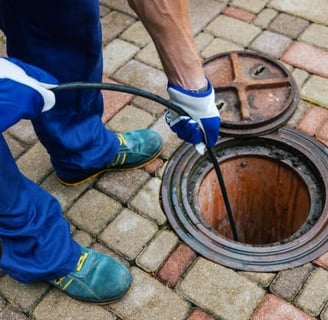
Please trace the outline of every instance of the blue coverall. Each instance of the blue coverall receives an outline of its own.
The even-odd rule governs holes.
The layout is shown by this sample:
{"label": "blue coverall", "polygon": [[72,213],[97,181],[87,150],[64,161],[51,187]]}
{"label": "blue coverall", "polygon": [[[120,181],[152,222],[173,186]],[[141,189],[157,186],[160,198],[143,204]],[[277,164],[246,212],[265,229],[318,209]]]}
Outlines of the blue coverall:
{"label": "blue coverall", "polygon": [[[6,34],[8,56],[17,58],[43,69],[54,75],[60,83],[77,81],[100,82],[102,78],[102,40],[98,0],[0,0],[0,28]],[[2,254],[0,258],[0,268],[6,273],[19,281],[26,283],[43,280],[55,279],[65,275],[74,269],[80,255],[80,247],[71,237],[68,223],[64,220],[62,210],[57,200],[23,175],[18,169],[2,135],[0,135],[0,240],[2,244]],[[101,121],[103,106],[101,93],[95,90],[61,92],[56,95],[56,105],[49,111],[43,113],[32,120],[37,135],[49,153],[55,171],[61,176],[68,177],[86,169],[100,168],[112,161],[119,148],[119,142],[116,135],[105,128]]]}

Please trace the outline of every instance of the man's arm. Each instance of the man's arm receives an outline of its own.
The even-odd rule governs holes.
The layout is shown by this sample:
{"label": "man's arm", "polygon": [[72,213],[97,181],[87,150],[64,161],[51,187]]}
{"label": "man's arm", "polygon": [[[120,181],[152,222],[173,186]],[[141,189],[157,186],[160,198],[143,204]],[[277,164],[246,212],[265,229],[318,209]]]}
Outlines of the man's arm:
{"label": "man's arm", "polygon": [[164,69],[170,83],[177,85],[186,89],[199,89],[207,85],[201,61],[196,49],[193,36],[191,31],[189,13],[189,4],[188,0],[129,0],[130,7],[135,11],[154,41]]}

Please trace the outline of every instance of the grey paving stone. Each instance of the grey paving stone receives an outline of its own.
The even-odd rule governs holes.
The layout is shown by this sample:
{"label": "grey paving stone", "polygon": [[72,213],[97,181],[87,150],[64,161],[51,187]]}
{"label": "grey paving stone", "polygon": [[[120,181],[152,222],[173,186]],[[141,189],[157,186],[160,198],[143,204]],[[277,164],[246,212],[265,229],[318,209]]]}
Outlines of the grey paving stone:
{"label": "grey paving stone", "polygon": [[101,19],[103,44],[104,46],[106,45],[123,32],[128,28],[136,21],[135,18],[129,15],[116,11],[112,11]]}
{"label": "grey paving stone", "polygon": [[155,272],[178,243],[178,238],[173,232],[166,230],[158,232],[154,238],[150,243],[139,255],[136,260],[136,264],[147,272]]}
{"label": "grey paving stone", "polygon": [[155,120],[153,116],[147,112],[141,109],[135,107],[131,105],[127,105],[121,110],[113,116],[107,124],[107,126],[113,131],[117,132],[121,132],[140,129],[144,128],[148,128]]}
{"label": "grey paving stone", "polygon": [[1,297],[0,298],[0,312],[5,308],[6,304],[5,300]]}
{"label": "grey paving stone", "polygon": [[241,275],[251,280],[259,285],[264,288],[269,286],[273,280],[276,275],[275,273],[254,272],[239,272]]}
{"label": "grey paving stone", "polygon": [[38,142],[17,160],[17,164],[21,172],[23,172],[28,178],[37,183],[40,183],[44,178],[50,174],[53,170],[52,166],[50,162],[49,155],[43,146]]}
{"label": "grey paving stone", "polygon": [[197,49],[197,50],[199,53],[207,47],[213,41],[214,37],[211,35],[207,33],[201,32],[195,37],[195,41]]}
{"label": "grey paving stone", "polygon": [[234,271],[211,262],[200,257],[188,272],[185,277],[178,286],[179,292],[186,298],[198,306],[208,311],[220,319],[225,320],[248,320],[255,309],[260,302],[265,293],[265,291],[249,280]]}
{"label": "grey paving stone", "polygon": [[277,10],[291,14],[305,19],[323,24],[327,24],[328,8],[328,2],[325,0],[316,0],[315,5],[316,8],[321,8],[318,10],[314,10],[314,2],[307,0],[289,1],[283,0],[272,0],[269,5]]}
{"label": "grey paving stone", "polygon": [[0,319],[3,320],[27,320],[28,318],[22,313],[12,307],[5,307],[0,313]]}
{"label": "grey paving stone", "polygon": [[317,76],[311,76],[306,82],[303,87],[301,91],[301,97],[309,101],[319,105],[328,107],[328,79]]}
{"label": "grey paving stone", "polygon": [[226,6],[222,3],[218,2],[214,0],[201,0],[203,1],[195,0],[189,0],[190,8],[190,15],[192,31],[195,36],[197,34],[205,28],[205,26],[211,22]]}
{"label": "grey paving stone", "polygon": [[30,121],[28,120],[20,120],[19,122],[9,128],[8,131],[10,134],[26,144],[31,145],[37,142],[38,140],[33,127]]}
{"label": "grey paving stone", "polygon": [[167,220],[165,215],[160,205],[160,196],[161,180],[157,178],[151,178],[132,200],[129,203],[129,207],[134,209],[141,214],[153,220],[159,225],[164,224]]}
{"label": "grey paving stone", "polygon": [[78,231],[72,233],[74,234],[73,236],[74,240],[78,242],[80,244],[86,247],[90,247],[91,245],[93,240],[90,234],[87,233],[80,230],[76,230]]}
{"label": "grey paving stone", "polygon": [[305,280],[306,280],[313,268],[312,264],[307,264],[307,265],[279,272],[277,276],[273,282],[270,287],[271,292],[287,301],[292,301],[296,296],[301,289]]}
{"label": "grey paving stone", "polygon": [[101,3],[109,7],[113,10],[119,11],[134,16],[136,16],[134,12],[130,7],[128,4],[128,1],[116,0],[101,0]]}
{"label": "grey paving stone", "polygon": [[259,13],[266,5],[269,1],[270,0],[251,0],[253,1],[245,0],[232,0],[232,5],[246,10],[255,13]]}
{"label": "grey paving stone", "polygon": [[118,69],[129,61],[140,49],[136,46],[126,41],[119,39],[115,39],[107,44],[103,49],[103,57],[104,63],[103,70],[103,74],[110,76]]}
{"label": "grey paving stone", "polygon": [[70,208],[76,199],[90,186],[92,182],[85,183],[75,187],[69,187],[65,186],[58,181],[55,174],[51,174],[42,182],[41,186],[46,190],[59,201],[64,212],[69,208]]}
{"label": "grey paving stone", "polygon": [[309,73],[303,70],[296,68],[292,71],[292,75],[296,83],[299,90],[300,90],[305,82],[308,78],[309,77]]}
{"label": "grey paving stone", "polygon": [[120,38],[124,40],[134,44],[141,48],[152,42],[152,40],[149,34],[143,25],[140,21],[138,21],[133,24],[124,32],[120,35]]}
{"label": "grey paving stone", "polygon": [[11,152],[11,153],[15,160],[16,159],[22,155],[26,150],[26,147],[22,146],[24,145],[18,141],[11,136],[8,131],[7,131],[3,133],[3,137],[4,137]]}
{"label": "grey paving stone", "polygon": [[328,27],[326,26],[321,25],[317,24],[312,24],[300,35],[299,39],[314,45],[321,48],[328,49]]}
{"label": "grey paving stone", "polygon": [[172,290],[159,282],[146,273],[137,268],[132,268],[131,271],[134,278],[134,282],[132,288],[126,296],[120,301],[109,306],[110,309],[122,319],[141,320],[149,319],[164,320],[184,320],[188,316],[190,305]]}
{"label": "grey paving stone", "polygon": [[261,31],[259,27],[249,24],[240,20],[229,17],[228,16],[220,15],[209,24],[206,28],[206,32],[209,32],[215,36],[226,39],[241,45],[246,46],[250,44]]}
{"label": "grey paving stone", "polygon": [[136,60],[140,60],[139,61],[156,68],[162,70],[163,70],[163,67],[158,54],[155,45],[152,43],[150,43],[140,51],[136,56]]}
{"label": "grey paving stone", "polygon": [[70,319],[87,320],[95,319],[100,320],[113,320],[118,319],[110,311],[101,306],[94,304],[81,302],[73,299],[69,297],[65,294],[59,290],[53,288],[37,306],[33,311],[33,315],[35,320],[47,320],[62,319],[68,320]]}
{"label": "grey paving stone", "polygon": [[328,320],[328,303],[322,312],[320,316],[320,319],[323,320]]}
{"label": "grey paving stone", "polygon": [[268,29],[274,32],[283,34],[290,38],[295,39],[299,38],[298,37],[305,29],[309,24],[309,22],[303,19],[296,17],[292,16],[288,14],[281,13],[276,17],[270,25]]}
{"label": "grey paving stone", "polygon": [[144,218],[128,209],[124,209],[104,230],[100,237],[101,239],[108,247],[121,254],[130,260],[134,259],[141,251],[158,230],[156,224],[145,218]]}
{"label": "grey paving stone", "polygon": [[116,217],[122,209],[122,205],[117,201],[102,193],[94,189],[91,189],[84,194],[78,199],[67,213],[68,219],[74,224],[81,229],[93,235],[97,235],[104,229],[106,225]]}
{"label": "grey paving stone", "polygon": [[328,279],[328,271],[321,268],[316,268],[310,275],[304,285],[302,290],[295,300],[295,305],[302,309],[307,313],[314,316],[318,316],[328,301],[328,285],[327,287]]}
{"label": "grey paving stone", "polygon": [[146,182],[149,178],[149,174],[141,169],[137,169],[139,170],[134,170],[122,172],[110,172],[102,176],[96,184],[96,188],[104,193],[109,195],[121,202],[125,204],[131,199]]}
{"label": "grey paving stone", "polygon": [[283,54],[292,42],[293,41],[289,38],[283,35],[271,32],[272,31],[265,31],[259,35],[252,43],[250,47],[255,50],[259,51],[272,56],[278,58]]}
{"label": "grey paving stone", "polygon": [[296,110],[290,119],[288,120],[287,125],[296,128],[299,122],[303,117],[304,114],[310,109],[310,105],[306,102],[305,101],[300,99]]}
{"label": "grey paving stone", "polygon": [[268,27],[271,22],[278,14],[279,13],[275,10],[270,8],[265,8],[260,12],[252,22],[255,25],[264,28],[264,29]]}
{"label": "grey paving stone", "polygon": [[30,312],[32,309],[39,301],[49,288],[49,285],[43,282],[31,284],[24,284],[17,281],[8,276],[0,277],[0,289],[1,295],[13,305],[17,306],[21,311],[26,312]]}
{"label": "grey paving stone", "polygon": [[201,56],[206,59],[207,59],[217,54],[226,52],[231,51],[239,50],[243,50],[243,47],[225,39],[216,38],[201,52]]}

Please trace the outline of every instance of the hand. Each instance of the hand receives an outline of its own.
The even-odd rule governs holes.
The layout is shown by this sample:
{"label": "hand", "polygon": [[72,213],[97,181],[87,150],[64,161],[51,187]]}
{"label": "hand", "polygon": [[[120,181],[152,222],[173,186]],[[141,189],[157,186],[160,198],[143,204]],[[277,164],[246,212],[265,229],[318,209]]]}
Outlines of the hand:
{"label": "hand", "polygon": [[208,85],[207,90],[203,92],[197,93],[193,91],[187,90],[175,85],[168,84],[168,93],[170,97],[170,101],[181,108],[188,116],[183,116],[178,114],[174,111],[170,110],[166,113],[166,121],[173,131],[177,133],[178,137],[186,141],[195,145],[198,152],[202,153],[205,151],[198,147],[204,142],[209,148],[215,145],[219,136],[220,120],[220,115],[215,103],[214,89],[208,79]]}
{"label": "hand", "polygon": [[47,89],[57,86],[58,81],[53,76],[42,70],[34,66],[24,63],[18,59],[10,58],[0,58],[0,131],[4,130],[21,119],[31,119],[37,116],[42,112],[50,110],[55,105],[55,96],[53,92]]}

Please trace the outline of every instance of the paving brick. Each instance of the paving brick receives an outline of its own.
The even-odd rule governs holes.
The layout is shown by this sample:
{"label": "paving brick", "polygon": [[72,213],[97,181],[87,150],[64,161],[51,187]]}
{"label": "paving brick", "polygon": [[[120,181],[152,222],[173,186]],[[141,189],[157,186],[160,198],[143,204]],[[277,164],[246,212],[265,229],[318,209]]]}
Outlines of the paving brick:
{"label": "paving brick", "polygon": [[255,13],[259,13],[266,5],[269,1],[270,0],[254,0],[250,1],[244,0],[232,0],[232,3],[230,3],[234,6],[239,7],[252,12]]}
{"label": "paving brick", "polygon": [[167,257],[177,244],[178,240],[177,236],[173,232],[165,230],[158,232],[158,233],[150,243],[139,255],[136,260],[136,264],[147,272],[155,272]]}
{"label": "paving brick", "polygon": [[299,123],[306,113],[307,112],[308,112],[311,107],[309,103],[305,102],[305,101],[300,99],[296,110],[290,119],[288,120],[287,125],[296,128]]}
{"label": "paving brick", "polygon": [[317,134],[317,133],[324,124],[328,119],[328,110],[315,106],[311,108],[310,108],[298,125],[297,128],[298,129],[306,133],[311,136],[313,136]]}
{"label": "paving brick", "polygon": [[277,11],[270,8],[266,8],[260,12],[253,21],[253,24],[257,26],[261,27],[264,29],[268,27],[271,22],[278,14],[278,12]]}
{"label": "paving brick", "polygon": [[305,29],[309,24],[309,22],[303,19],[293,16],[287,14],[281,13],[276,17],[270,25],[268,29],[274,32],[283,34],[290,38],[295,39],[299,38],[298,37]]}
{"label": "paving brick", "polygon": [[227,7],[223,12],[226,16],[230,16],[230,17],[238,19],[248,23],[252,22],[256,15],[255,14],[245,10],[234,7]]}
{"label": "paving brick", "polygon": [[11,135],[15,137],[19,140],[29,145],[36,143],[38,139],[36,135],[33,127],[30,121],[28,120],[20,120],[19,122],[9,128],[8,131]]}
{"label": "paving brick", "polygon": [[177,284],[183,274],[186,270],[191,264],[196,257],[195,252],[185,245],[181,244],[170,256],[161,268],[158,273],[159,278],[173,288]]}
{"label": "paving brick", "polygon": [[328,147],[328,123],[326,122],[325,122],[318,132],[316,138],[326,146]]}
{"label": "paving brick", "polygon": [[6,305],[6,301],[1,297],[0,298],[0,312],[4,309]]}
{"label": "paving brick", "polygon": [[217,37],[223,38],[237,43],[244,46],[248,46],[250,42],[254,40],[254,39],[261,31],[261,29],[255,26],[236,19],[232,18],[222,15],[221,15],[214,20],[206,27],[206,31],[212,34]]}
{"label": "paving brick", "polygon": [[165,286],[161,284],[146,273],[137,268],[132,268],[131,271],[134,278],[134,284],[124,299],[116,303],[109,305],[109,307],[116,314],[123,319],[145,320],[146,319],[166,320],[170,319],[179,320],[184,320],[189,312],[190,305],[173,291]]}
{"label": "paving brick", "polygon": [[122,209],[122,205],[117,201],[102,193],[94,189],[91,189],[75,202],[71,209],[67,212],[67,216],[73,224],[74,224],[79,228],[94,235],[99,234],[109,222],[113,220],[116,216]]}
{"label": "paving brick", "polygon": [[133,24],[124,32],[120,35],[120,38],[124,40],[134,44],[141,48],[152,42],[151,38],[149,34],[146,30],[142,23],[138,21]]}
{"label": "paving brick", "polygon": [[135,18],[129,15],[120,12],[114,11],[112,11],[101,19],[102,31],[103,44],[106,45],[129,27],[136,21]]}
{"label": "paving brick", "polygon": [[230,41],[218,38],[216,38],[201,52],[201,56],[207,59],[217,54],[222,53],[229,51],[232,51],[243,50],[243,47],[234,43]]}
{"label": "paving brick", "polygon": [[270,287],[270,291],[274,294],[288,301],[292,301],[296,296],[301,289],[305,281],[314,267],[310,264],[307,265],[279,272],[275,279]]}
{"label": "paving brick", "polygon": [[153,116],[147,112],[131,105],[128,105],[114,115],[111,120],[106,124],[112,131],[117,132],[121,132],[134,130],[146,128],[150,126],[155,120]]}
{"label": "paving brick", "polygon": [[106,75],[110,76],[117,70],[122,66],[128,62],[140,49],[136,46],[126,41],[119,39],[115,39],[109,43],[104,47],[103,52],[103,57],[104,61],[103,72]]}
{"label": "paving brick", "polygon": [[105,5],[113,10],[119,11],[127,14],[132,16],[136,16],[136,15],[132,9],[130,7],[127,1],[117,0],[101,0],[101,4],[104,5]]}
{"label": "paving brick", "polygon": [[303,70],[296,68],[292,71],[292,75],[299,89],[299,92],[305,82],[309,77],[309,73]]}
{"label": "paving brick", "polygon": [[255,272],[240,272],[240,274],[246,277],[256,283],[262,287],[267,287],[270,285],[276,274],[274,273]]}
{"label": "paving brick", "polygon": [[149,178],[149,174],[141,169],[136,170],[121,172],[110,172],[103,175],[96,184],[96,188],[104,193],[109,195],[123,203],[127,203],[137,192],[146,182]]}
{"label": "paving brick", "polygon": [[320,319],[323,320],[328,320],[328,303],[322,312],[320,316]]}
{"label": "paving brick", "polygon": [[65,186],[59,182],[55,174],[51,174],[42,182],[41,186],[57,199],[59,201],[64,212],[71,207],[75,200],[91,185],[91,181],[87,183],[82,184],[73,188],[74,187],[69,187]]}
{"label": "paving brick", "polygon": [[121,254],[130,260],[135,259],[136,257],[146,245],[147,243],[154,235],[158,230],[157,225],[128,209],[124,209],[105,229],[101,235],[101,239],[108,247]]}
{"label": "paving brick", "polygon": [[301,309],[302,309],[307,313],[314,316],[318,316],[327,302],[328,302],[328,286],[326,285],[328,282],[328,271],[321,268],[316,268],[310,275],[305,283],[301,292],[295,299],[295,305]]}
{"label": "paving brick", "polygon": [[216,320],[212,316],[204,312],[203,310],[199,309],[195,309],[189,316],[187,319],[188,320]]}
{"label": "paving brick", "polygon": [[76,230],[78,231],[73,232],[73,236],[74,240],[78,242],[80,244],[86,247],[90,247],[92,244],[93,240],[90,234],[87,233],[80,230]]}
{"label": "paving brick", "polygon": [[44,147],[40,143],[36,143],[36,144],[17,160],[17,164],[21,172],[23,172],[28,178],[37,183],[40,183],[46,176],[50,174],[53,170],[52,166],[50,162],[49,155]]}
{"label": "paving brick", "polygon": [[144,169],[147,173],[151,175],[155,175],[158,169],[159,170],[163,165],[163,160],[159,158],[158,158],[153,161],[147,164],[144,168]]}
{"label": "paving brick", "polygon": [[160,59],[154,44],[152,43],[150,43],[144,48],[136,55],[136,60],[138,60],[141,62],[151,66],[158,69],[163,70],[163,67]]}
{"label": "paving brick", "polygon": [[264,298],[259,306],[253,315],[252,314],[251,320],[315,320],[315,318],[294,307],[294,306],[275,296],[268,293]]}
{"label": "paving brick", "polygon": [[214,37],[211,35],[207,33],[201,32],[200,35],[199,33],[195,39],[196,46],[199,53],[207,47],[213,41]]}
{"label": "paving brick", "polygon": [[223,320],[248,320],[255,309],[260,302],[264,295],[265,291],[249,280],[243,277],[234,271],[211,262],[200,257],[196,262],[188,271],[184,278],[178,286],[178,292],[201,308],[207,310],[215,316]]}
{"label": "paving brick", "polygon": [[[102,92],[104,103],[104,109],[102,117],[102,122],[105,123],[109,121],[116,113],[128,104],[132,100],[134,96],[130,94],[126,93],[118,92],[119,91],[102,90]],[[105,77],[103,77],[103,82],[108,83],[119,84],[121,84],[109,78]]]}
{"label": "paving brick", "polygon": [[300,35],[299,39],[305,42],[307,42],[319,47],[323,48],[328,49],[328,27],[326,26],[316,24],[312,24]]}
{"label": "paving brick", "polygon": [[314,4],[312,1],[306,0],[291,1],[281,0],[270,0],[270,6],[280,11],[303,18],[306,20],[317,22],[322,24],[326,24],[327,20],[328,10],[328,2],[325,0],[316,0],[315,5],[316,8],[321,8],[318,10],[314,10],[313,6]]}
{"label": "paving brick", "polygon": [[3,133],[3,137],[4,137],[14,159],[16,159],[22,155],[26,150],[26,147],[23,146],[23,144],[15,139],[14,139],[7,131]]}
{"label": "paving brick", "polygon": [[65,294],[59,290],[53,288],[37,306],[33,312],[34,320],[74,319],[85,320],[95,319],[100,320],[115,320],[116,318],[110,311],[101,306],[94,304],[86,303],[75,300],[69,297]]}
{"label": "paving brick", "polygon": [[327,108],[328,106],[328,79],[316,76],[311,76],[306,82],[303,87],[301,91],[301,95],[304,99],[316,104],[323,106]]}
{"label": "paving brick", "polygon": [[129,207],[133,208],[134,210],[147,217],[153,220],[159,225],[163,225],[167,220],[165,215],[160,205],[160,196],[161,180],[157,178],[151,178],[142,188],[138,193],[129,203]]}
{"label": "paving brick", "polygon": [[283,35],[271,32],[272,31],[265,31],[259,35],[252,43],[250,47],[255,50],[259,51],[272,56],[278,58],[283,54],[290,45],[292,41],[291,39]]}
{"label": "paving brick", "polygon": [[323,268],[328,269],[328,252],[327,252],[321,256],[317,259],[312,262],[315,264]]}
{"label": "paving brick", "polygon": [[26,312],[30,312],[34,306],[42,297],[49,289],[49,285],[41,282],[27,285],[19,282],[15,280],[8,276],[0,277],[0,291],[2,296],[13,305],[17,306],[20,310]]}
{"label": "paving brick", "polygon": [[191,26],[193,34],[196,35],[205,28],[205,26],[213,20],[217,15],[221,13],[225,6],[223,3],[213,0],[201,0],[203,1],[195,0],[189,0],[190,10],[190,14]]}
{"label": "paving brick", "polygon": [[307,71],[323,77],[328,77],[328,52],[316,47],[315,47],[303,42],[296,42],[292,44],[281,58],[283,62],[288,63],[294,66]]}
{"label": "paving brick", "polygon": [[11,307],[6,307],[5,309],[0,312],[0,319],[3,320],[27,320],[28,318],[22,313],[18,311]]}

